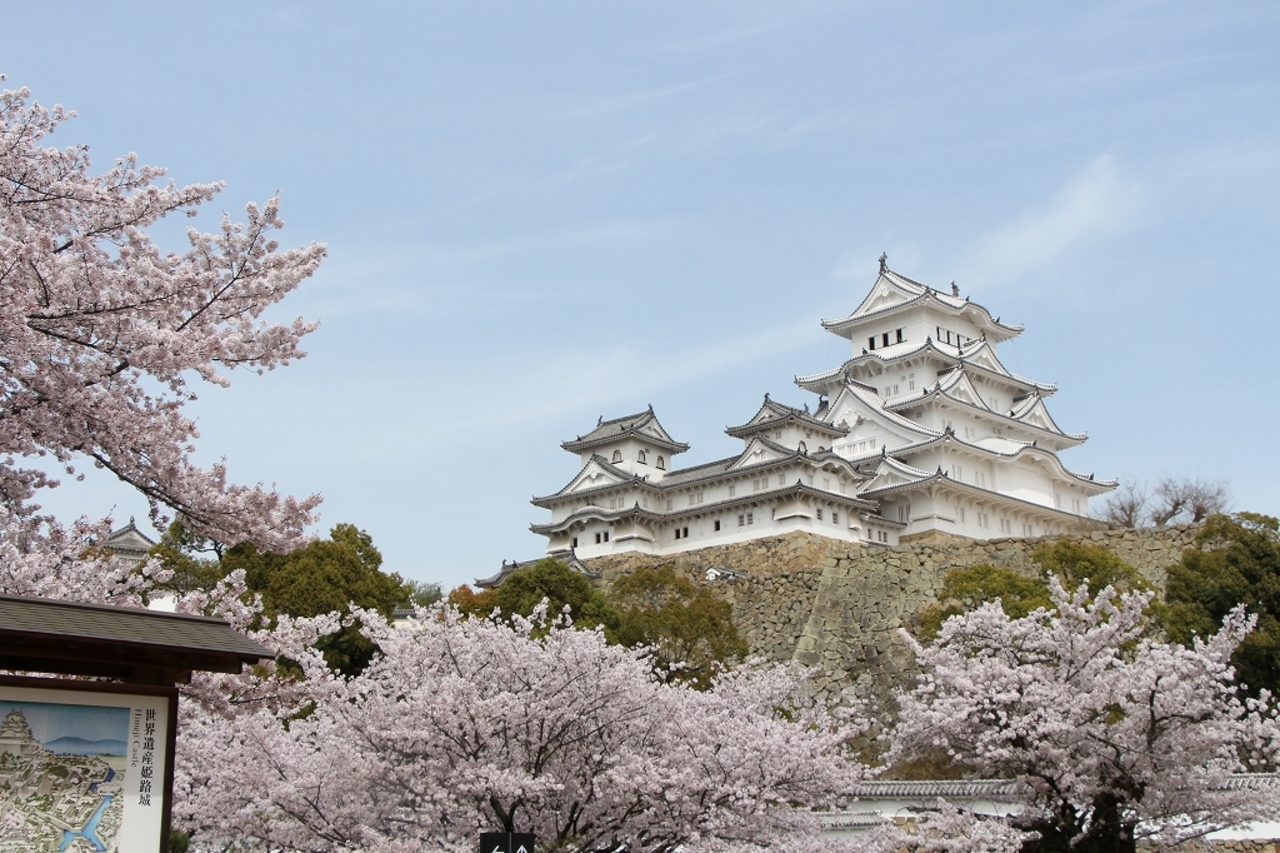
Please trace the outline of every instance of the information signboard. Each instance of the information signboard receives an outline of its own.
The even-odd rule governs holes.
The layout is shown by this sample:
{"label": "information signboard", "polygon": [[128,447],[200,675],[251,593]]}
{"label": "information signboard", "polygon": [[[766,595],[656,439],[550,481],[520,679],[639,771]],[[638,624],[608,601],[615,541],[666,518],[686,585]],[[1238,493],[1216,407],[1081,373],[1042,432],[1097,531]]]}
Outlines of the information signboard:
{"label": "information signboard", "polygon": [[0,780],[7,783],[0,799],[0,853],[54,853],[61,850],[129,851],[161,851],[167,849],[169,826],[177,695],[175,688],[36,678],[0,677]]}
{"label": "information signboard", "polygon": [[480,833],[480,853],[534,853],[535,835],[531,833]]}

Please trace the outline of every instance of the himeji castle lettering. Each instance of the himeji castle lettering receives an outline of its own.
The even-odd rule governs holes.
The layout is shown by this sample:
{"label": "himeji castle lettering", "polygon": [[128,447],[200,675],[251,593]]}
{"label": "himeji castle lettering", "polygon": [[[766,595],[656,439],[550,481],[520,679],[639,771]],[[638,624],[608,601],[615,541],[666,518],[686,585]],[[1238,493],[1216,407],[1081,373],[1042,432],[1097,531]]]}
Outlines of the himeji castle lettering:
{"label": "himeji castle lettering", "polygon": [[1013,374],[998,360],[997,346],[1023,332],[962,295],[952,282],[946,294],[891,270],[882,256],[880,273],[865,300],[846,318],[821,322],[824,329],[852,342],[852,357],[836,368],[796,378],[797,386],[817,396],[813,410],[782,405],[768,397],[748,421],[725,431],[744,443],[737,456],[679,469],[673,461],[690,446],[667,433],[652,410],[599,422],[593,430],[561,445],[580,458],[581,471],[558,492],[532,501],[552,514],[551,521],[530,528],[548,537],[548,554],[586,558],[625,551],[665,554],[800,531],[851,542],[892,544],[943,534],[982,539],[1067,533],[1089,528],[1088,499],[1116,486],[1064,468],[1057,453],[1085,442],[1086,434],[1062,432],[1044,405],[1057,386]]}

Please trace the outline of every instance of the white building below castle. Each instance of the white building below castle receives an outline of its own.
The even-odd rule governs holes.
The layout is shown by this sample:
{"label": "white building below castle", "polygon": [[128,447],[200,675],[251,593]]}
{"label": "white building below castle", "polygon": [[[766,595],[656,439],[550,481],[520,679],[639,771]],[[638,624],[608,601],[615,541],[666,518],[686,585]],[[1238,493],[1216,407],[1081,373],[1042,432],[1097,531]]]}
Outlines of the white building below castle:
{"label": "white building below castle", "polygon": [[548,537],[547,553],[588,558],[624,551],[665,554],[801,531],[850,542],[890,544],[936,532],[979,539],[1064,533],[1089,527],[1088,499],[1116,486],[1064,468],[1057,453],[1085,442],[1085,434],[1062,432],[1044,405],[1057,387],[1009,373],[997,356],[997,345],[1020,334],[1023,327],[1005,324],[952,288],[945,294],[886,268],[882,257],[881,272],[866,299],[848,316],[821,325],[852,343],[852,357],[836,368],[795,379],[799,387],[818,396],[814,409],[785,406],[768,398],[748,422],[725,431],[744,443],[740,454],[694,467],[678,468],[673,462],[689,445],[671,438],[652,411],[598,422],[593,430],[561,445],[580,458],[581,470],[563,489],[532,502],[551,512],[551,521],[530,528]]}

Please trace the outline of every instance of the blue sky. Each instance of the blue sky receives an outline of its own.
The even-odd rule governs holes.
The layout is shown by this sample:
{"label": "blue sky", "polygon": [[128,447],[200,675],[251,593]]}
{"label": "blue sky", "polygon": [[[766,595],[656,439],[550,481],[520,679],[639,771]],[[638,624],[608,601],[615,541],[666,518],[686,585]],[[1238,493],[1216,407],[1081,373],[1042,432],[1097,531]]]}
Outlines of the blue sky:
{"label": "blue sky", "polygon": [[[654,406],[669,432],[694,446],[679,462],[706,462],[734,451],[723,427],[747,420],[765,392],[796,406],[810,399],[791,379],[839,364],[849,344],[822,331],[818,320],[846,315],[869,289],[882,250],[899,272],[942,288],[950,283],[1027,332],[1000,352],[1010,369],[1061,386],[1049,408],[1064,430],[1090,432],[1090,442],[1063,455],[1068,467],[1102,477],[1201,476],[1230,482],[1237,508],[1280,514],[1273,432],[1280,415],[1272,350],[1280,332],[1280,50],[1280,7],[1273,3],[796,3],[36,3],[7,10],[0,60],[8,84],[79,111],[57,144],[88,142],[99,165],[132,150],[182,183],[224,179],[228,188],[197,223],[282,191],[286,244],[327,241],[331,258],[276,314],[321,320],[303,361],[266,376],[234,375],[231,390],[209,388],[195,405],[204,462],[226,457],[235,480],[275,482],[283,492],[324,492],[322,527],[348,521],[370,531],[392,571],[453,586],[543,549],[526,527],[546,515],[526,501],[560,488],[578,469],[558,445],[606,418]],[[96,476],[43,501],[61,515],[146,515],[143,502]]]}

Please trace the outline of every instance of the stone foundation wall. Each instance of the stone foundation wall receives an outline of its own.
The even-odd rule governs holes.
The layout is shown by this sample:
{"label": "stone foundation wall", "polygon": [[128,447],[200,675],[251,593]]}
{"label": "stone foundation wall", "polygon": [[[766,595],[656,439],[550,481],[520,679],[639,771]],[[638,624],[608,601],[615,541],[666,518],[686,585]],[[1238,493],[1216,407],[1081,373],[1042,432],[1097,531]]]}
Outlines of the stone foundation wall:
{"label": "stone foundation wall", "polygon": [[[794,533],[740,544],[711,547],[676,555],[657,557],[639,554],[622,554],[588,560],[591,569],[602,574],[602,584],[608,587],[619,575],[641,567],[654,567],[668,564],[700,586],[706,587],[731,604],[735,623],[754,654],[774,660],[791,660],[802,633],[809,622],[823,569],[831,553],[846,551],[848,544],[803,533]],[[706,581],[706,572],[712,568],[731,571],[742,576],[736,580]]]}
{"label": "stone foundation wall", "polygon": [[[987,562],[1031,575],[1038,571],[1030,556],[1037,546],[1053,537],[978,541],[943,535],[894,547],[858,546],[799,532],[746,543],[706,548],[677,555],[658,557],[633,553],[597,558],[587,562],[607,586],[623,573],[641,566],[670,565],[732,604],[735,622],[754,653],[775,660],[792,660],[820,668],[819,686],[833,691],[853,684],[857,693],[870,697],[887,695],[909,671],[912,659],[897,630],[912,626],[917,613],[934,601],[949,570]],[[1159,588],[1163,586],[1167,567],[1179,561],[1182,551],[1194,541],[1195,530],[1184,526],[1158,529],[1100,530],[1069,537],[1113,550]],[[712,568],[737,572],[742,578],[732,581],[706,581],[706,572]]]}
{"label": "stone foundation wall", "polygon": [[[793,658],[804,665],[820,667],[819,687],[837,689],[853,684],[856,694],[866,698],[884,697],[900,684],[913,665],[910,652],[898,629],[913,626],[916,615],[935,600],[948,570],[986,563],[1032,575],[1038,571],[1030,556],[1037,546],[1056,537],[1027,539],[1000,539],[983,542],[961,539],[902,545],[891,548],[870,547],[827,558],[810,619],[797,645]],[[1068,538],[1107,548],[1135,567],[1140,574],[1158,587],[1163,587],[1167,568],[1178,561],[1184,549],[1194,541],[1195,530],[1185,526],[1156,529],[1094,531]]]}

